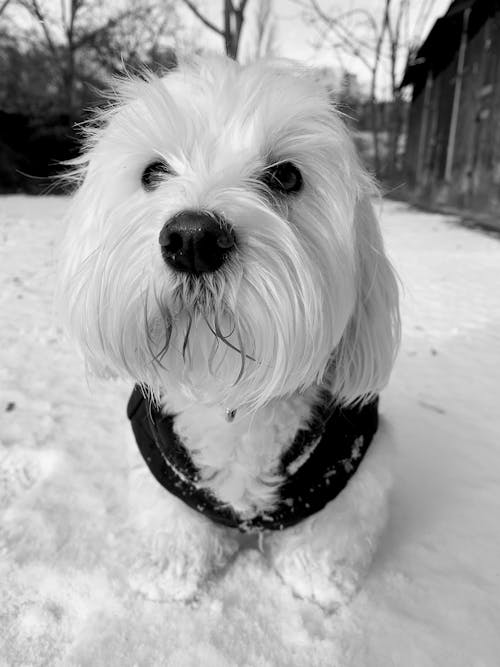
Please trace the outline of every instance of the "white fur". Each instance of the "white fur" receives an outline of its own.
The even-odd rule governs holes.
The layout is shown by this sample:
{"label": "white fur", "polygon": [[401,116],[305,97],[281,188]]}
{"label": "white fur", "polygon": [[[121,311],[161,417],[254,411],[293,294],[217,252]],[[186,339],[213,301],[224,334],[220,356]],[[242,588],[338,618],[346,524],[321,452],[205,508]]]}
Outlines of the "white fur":
{"label": "white fur", "polygon": [[379,433],[370,447],[362,463],[344,491],[322,510],[299,524],[281,533],[272,534],[267,541],[267,551],[273,565],[283,579],[299,597],[313,600],[325,609],[334,610],[349,601],[356,592],[360,581],[367,572],[386,524],[389,493],[392,485],[391,464],[393,445],[389,431],[383,423]]}
{"label": "white fur", "polygon": [[316,389],[271,403],[257,411],[258,415],[248,414],[227,424],[223,411],[184,400],[180,402],[178,395],[167,401],[167,409],[178,416],[175,422],[175,430],[186,447],[191,450],[193,460],[200,472],[205,487],[212,491],[220,500],[229,504],[244,518],[250,518],[257,513],[273,509],[276,499],[276,492],[282,478],[277,472],[281,456],[293,440],[297,430],[306,426],[311,414],[311,407],[317,395]]}
{"label": "white fur", "polygon": [[[392,367],[399,334],[397,287],[370,200],[375,188],[360,165],[347,130],[324,90],[300,66],[284,61],[266,61],[243,67],[227,59],[211,58],[187,62],[165,77],[124,81],[113,102],[90,131],[86,152],[75,164],[75,176],[81,184],[70,209],[68,233],[62,250],[61,299],[68,323],[93,373],[123,376],[147,385],[164,408],[178,415],[174,424],[201,470],[208,488],[247,516],[272,507],[279,479],[275,465],[298,429],[307,422],[318,386],[328,386],[336,400],[347,405],[374,395],[386,384]],[[159,232],[169,217],[185,209],[215,210],[229,221],[237,236],[237,251],[220,270],[194,283],[164,265],[158,243]],[[284,197],[273,196],[258,179],[269,164],[290,160],[301,170],[305,185],[300,192]],[[143,190],[140,178],[145,165],[161,156],[176,171],[150,193]],[[180,552],[197,550],[189,540],[177,539]],[[225,409],[238,409],[234,424],[224,420]],[[322,545],[332,529],[322,526]],[[179,510],[187,526],[190,510]]]}

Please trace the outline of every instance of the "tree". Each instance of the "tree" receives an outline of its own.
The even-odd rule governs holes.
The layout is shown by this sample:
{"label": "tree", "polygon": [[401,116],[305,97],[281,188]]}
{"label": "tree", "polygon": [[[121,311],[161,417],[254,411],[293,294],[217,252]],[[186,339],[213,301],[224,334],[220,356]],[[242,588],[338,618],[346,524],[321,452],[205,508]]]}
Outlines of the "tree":
{"label": "tree", "polygon": [[251,55],[256,59],[275,54],[276,48],[276,24],[272,13],[271,0],[260,0],[255,21],[255,42],[254,53]]}
{"label": "tree", "polygon": [[2,0],[4,1],[0,3],[0,17],[4,11],[7,7],[8,3],[9,5],[10,0]]}
{"label": "tree", "polygon": [[[312,22],[320,25],[324,39],[329,39],[335,52],[345,54],[361,63],[368,71],[370,79],[370,91],[369,95],[374,153],[374,168],[377,175],[391,177],[398,164],[398,147],[405,119],[406,104],[399,86],[400,69],[406,63],[415,35],[411,39],[409,33],[409,20],[411,0],[381,0],[381,12],[377,15],[362,8],[334,13],[330,13],[324,10],[317,0],[309,0],[308,4],[299,3],[310,11],[309,16]],[[379,85],[381,70],[387,75],[389,80],[388,100],[390,109],[390,121],[387,128],[389,136],[385,157],[381,152],[380,134],[381,126],[380,122]]]}
{"label": "tree", "polygon": [[95,65],[110,73],[138,72],[145,67],[152,69],[170,69],[176,61],[175,51],[180,27],[173,5],[163,2],[143,3],[142,10],[137,2],[134,12],[128,13],[106,30],[98,31],[87,41],[86,51]]}
{"label": "tree", "polygon": [[223,0],[223,29],[214,23],[203,14],[192,0],[183,0],[184,3],[204,25],[224,39],[225,49],[227,55],[236,60],[238,56],[238,52],[243,24],[245,19],[244,14],[248,0],[239,0],[239,5],[231,0]]}
{"label": "tree", "polygon": [[98,0],[12,0],[7,6],[0,1],[1,18],[0,30],[0,188],[10,191],[22,190],[36,192],[50,183],[53,176],[60,171],[60,162],[76,156],[79,147],[74,128],[75,122],[84,120],[89,109],[104,101],[98,90],[106,88],[110,74],[139,69],[144,64],[151,66],[158,63],[163,69],[172,65],[174,37],[178,34],[174,0],[115,0],[107,5]]}
{"label": "tree", "polygon": [[[69,123],[78,118],[92,96],[91,87],[101,88],[108,74],[123,70],[124,64],[133,67],[154,57],[162,60],[168,50],[164,38],[166,34],[172,35],[177,26],[176,17],[173,7],[173,1],[166,3],[159,0],[124,0],[110,8],[104,7],[99,0],[61,0],[59,6],[45,0],[18,0],[16,4],[27,12],[34,22],[29,28],[17,32],[18,49],[21,54],[29,50],[44,52],[42,60],[51,62],[52,76],[45,83],[58,91],[51,95],[52,103],[58,107],[58,111],[66,115]],[[25,56],[25,66],[29,64]]]}

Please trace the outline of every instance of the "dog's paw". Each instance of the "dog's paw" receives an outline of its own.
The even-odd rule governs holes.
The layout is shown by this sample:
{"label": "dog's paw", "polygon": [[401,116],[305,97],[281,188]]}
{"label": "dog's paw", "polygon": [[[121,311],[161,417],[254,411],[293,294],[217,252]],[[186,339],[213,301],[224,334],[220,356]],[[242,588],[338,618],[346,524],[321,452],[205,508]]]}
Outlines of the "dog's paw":
{"label": "dog's paw", "polygon": [[200,586],[209,572],[200,561],[200,559],[181,550],[173,548],[161,558],[152,554],[144,554],[134,563],[128,576],[130,587],[135,591],[151,601],[189,601],[195,598]]}
{"label": "dog's paw", "polygon": [[350,602],[357,592],[362,573],[342,562],[335,562],[326,557],[326,556],[318,561],[312,553],[305,549],[286,554],[281,553],[278,557],[273,559],[273,566],[282,579],[297,597],[316,603],[327,612],[335,612]]}
{"label": "dog's paw", "polygon": [[128,579],[131,588],[148,599],[156,601],[190,601],[195,599],[200,589],[212,574],[224,567],[238,548],[237,542],[220,530],[206,526],[190,534],[181,536],[162,532],[156,535],[147,548],[137,555],[129,570]]}

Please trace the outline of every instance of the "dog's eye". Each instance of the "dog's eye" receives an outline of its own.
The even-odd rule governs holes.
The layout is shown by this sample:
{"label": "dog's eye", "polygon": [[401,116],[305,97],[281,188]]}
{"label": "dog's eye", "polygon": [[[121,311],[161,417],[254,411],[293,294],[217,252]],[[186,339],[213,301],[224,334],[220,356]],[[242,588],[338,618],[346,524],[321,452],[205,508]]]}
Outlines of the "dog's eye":
{"label": "dog's eye", "polygon": [[147,165],[142,174],[141,181],[143,188],[147,191],[153,191],[160,183],[163,176],[174,174],[171,168],[165,161],[155,161]]}
{"label": "dog's eye", "polygon": [[263,176],[262,180],[268,187],[281,193],[288,194],[297,192],[302,188],[303,180],[300,170],[291,162],[287,161],[274,165],[267,169]]}

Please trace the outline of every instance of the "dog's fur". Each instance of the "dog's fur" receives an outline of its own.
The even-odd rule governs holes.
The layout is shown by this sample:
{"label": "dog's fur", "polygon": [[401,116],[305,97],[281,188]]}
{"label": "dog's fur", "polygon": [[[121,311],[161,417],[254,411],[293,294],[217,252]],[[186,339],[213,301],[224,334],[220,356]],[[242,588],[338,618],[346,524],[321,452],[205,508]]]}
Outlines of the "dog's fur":
{"label": "dog's fur", "polygon": [[[70,330],[80,344],[92,373],[122,376],[143,384],[167,411],[176,415],[175,428],[201,471],[206,486],[237,511],[248,516],[272,508],[280,480],[275,464],[308,420],[320,387],[327,387],[337,403],[350,404],[370,398],[386,384],[392,367],[399,335],[397,287],[371,203],[376,188],[360,164],[343,121],[324,90],[299,65],[278,59],[242,67],[229,59],[212,57],[185,62],[162,79],[153,76],[121,82],[114,100],[89,132],[87,147],[74,170],[80,185],[70,209],[68,234],[62,250],[61,296]],[[384,520],[388,468],[379,437],[346,490],[325,509],[291,529],[265,536],[266,551],[277,570],[296,592],[330,608],[353,593],[360,573],[366,568]],[[224,563],[237,546],[230,531],[210,523],[164,491],[144,469],[136,497],[143,508],[131,507],[149,553],[148,564],[135,569],[133,585],[152,597],[191,597],[205,574]],[[184,209],[210,210],[224,216],[236,233],[237,250],[219,270],[196,278],[172,270],[163,260],[157,238],[165,222]],[[271,191],[260,178],[272,163],[292,161],[303,175],[303,189],[287,196]],[[140,177],[147,163],[164,159],[172,169],[151,192],[143,190]],[[232,424],[225,420],[225,410],[238,410]]]}

